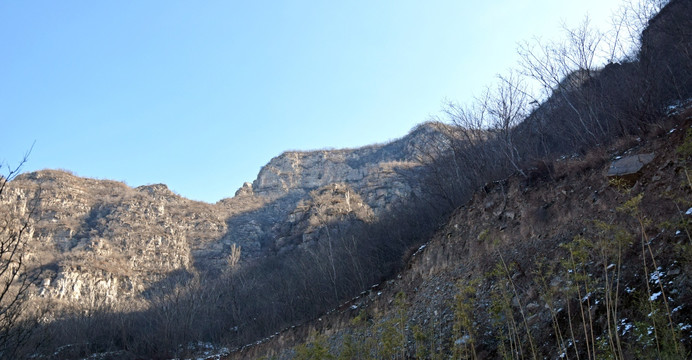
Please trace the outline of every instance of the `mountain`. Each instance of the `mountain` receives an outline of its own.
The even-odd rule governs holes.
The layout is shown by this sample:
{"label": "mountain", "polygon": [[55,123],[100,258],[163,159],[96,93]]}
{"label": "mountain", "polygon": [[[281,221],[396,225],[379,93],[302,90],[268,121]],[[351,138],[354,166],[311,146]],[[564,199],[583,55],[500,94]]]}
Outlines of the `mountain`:
{"label": "mountain", "polygon": [[0,275],[16,286],[5,286],[19,301],[7,303],[0,288],[0,357],[30,358],[284,358],[288,359],[359,358],[689,358],[692,336],[689,283],[692,139],[692,0],[672,0],[645,25],[639,53],[599,67],[574,65],[575,56],[596,56],[596,51],[583,48],[593,34],[582,28],[569,33],[565,44],[549,44],[544,56],[528,56],[530,77],[545,82],[545,102],[533,103],[522,90],[522,78],[506,77],[482,99],[467,107],[451,105],[444,110],[450,124],[425,123],[405,137],[389,143],[353,149],[285,153],[269,161],[253,183],[245,183],[232,197],[211,205],[184,199],[160,184],[131,188],[119,182],[79,178],[65,172],[47,170],[18,176],[8,184],[0,178],[3,211],[0,239],[27,239],[20,252],[7,252],[6,242],[0,242]]}
{"label": "mountain", "polygon": [[44,269],[38,294],[75,305],[84,301],[92,305],[102,301],[109,304],[126,300],[138,299],[167,277],[183,273],[222,273],[227,267],[232,247],[241,248],[240,265],[251,263],[258,259],[292,251],[296,246],[319,239],[319,226],[337,221],[342,223],[370,221],[397,201],[419,191],[420,160],[432,140],[445,129],[445,124],[427,123],[417,127],[404,137],[388,143],[353,149],[302,152],[292,151],[277,156],[261,169],[255,181],[240,188],[234,197],[210,204],[190,200],[173,193],[163,183],[132,188],[120,182],[82,178],[60,170],[46,170],[22,174],[12,181],[7,191],[12,207],[32,212],[30,249],[32,259]]}

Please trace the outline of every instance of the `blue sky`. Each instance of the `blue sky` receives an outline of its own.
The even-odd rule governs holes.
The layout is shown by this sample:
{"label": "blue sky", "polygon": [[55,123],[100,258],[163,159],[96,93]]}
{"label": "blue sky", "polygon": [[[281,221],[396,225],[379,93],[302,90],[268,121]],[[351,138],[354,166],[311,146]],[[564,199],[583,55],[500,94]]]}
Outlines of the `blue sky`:
{"label": "blue sky", "polygon": [[35,140],[35,144],[25,171],[48,168],[69,170],[80,176],[124,181],[131,186],[164,182],[174,191],[191,199],[213,202],[232,195],[246,181],[253,181],[261,166],[284,151],[352,147],[384,142],[403,136],[414,126],[438,114],[444,99],[465,102],[516,63],[516,42],[534,37],[556,38],[562,22],[577,23],[588,13],[595,24],[605,23],[620,1],[612,0],[565,2],[552,0],[467,2],[461,1],[164,1],[0,1],[0,160],[6,165],[15,165]]}

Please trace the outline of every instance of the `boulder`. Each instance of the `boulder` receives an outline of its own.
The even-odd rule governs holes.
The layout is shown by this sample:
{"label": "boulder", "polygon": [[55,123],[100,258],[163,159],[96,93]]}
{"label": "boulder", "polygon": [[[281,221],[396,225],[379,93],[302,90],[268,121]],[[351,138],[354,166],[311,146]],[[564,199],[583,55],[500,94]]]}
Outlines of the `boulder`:
{"label": "boulder", "polygon": [[640,154],[624,157],[613,161],[608,171],[607,176],[612,177],[619,177],[631,175],[638,173],[644,166],[652,161],[655,157],[654,153],[647,154]]}

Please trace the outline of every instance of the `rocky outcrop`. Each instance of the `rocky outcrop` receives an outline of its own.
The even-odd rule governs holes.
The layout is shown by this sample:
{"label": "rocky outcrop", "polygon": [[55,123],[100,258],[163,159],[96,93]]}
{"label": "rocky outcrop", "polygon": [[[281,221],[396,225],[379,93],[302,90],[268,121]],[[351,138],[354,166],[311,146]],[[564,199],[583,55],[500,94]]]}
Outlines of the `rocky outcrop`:
{"label": "rocky outcrop", "polygon": [[32,209],[30,248],[32,261],[43,269],[39,295],[70,302],[74,301],[85,304],[108,303],[124,297],[136,297],[154,283],[176,270],[193,268],[195,253],[206,248],[215,240],[222,237],[226,230],[223,213],[211,205],[188,200],[176,195],[162,184],[131,188],[119,182],[81,178],[61,171],[44,170],[19,176],[11,182],[5,199],[19,209]]}
{"label": "rocky outcrop", "polygon": [[287,152],[273,159],[261,169],[256,180],[252,184],[252,189],[259,197],[276,198],[295,193],[303,196],[313,190],[334,183],[344,183],[360,194],[376,213],[382,210],[395,198],[406,196],[415,190],[416,185],[411,183],[411,173],[416,171],[424,158],[429,157],[433,147],[439,147],[439,142],[444,140],[450,131],[448,126],[438,123],[424,123],[415,128],[410,134],[403,138],[386,144],[374,145],[356,149],[310,151],[306,152]]}
{"label": "rocky outcrop", "polygon": [[241,188],[236,191],[235,196],[238,197],[250,196],[254,195],[253,189],[252,188],[252,184],[248,182],[245,182]]}
{"label": "rocky outcrop", "polygon": [[87,305],[114,304],[125,298],[132,300],[143,297],[157,284],[177,273],[199,272],[220,273],[227,266],[227,260],[233,246],[242,248],[240,266],[258,258],[291,251],[300,246],[308,246],[338,227],[343,230],[353,224],[371,221],[389,206],[420,190],[415,179],[419,176],[421,159],[429,156],[431,146],[445,140],[446,125],[427,123],[416,127],[409,135],[393,142],[354,149],[287,152],[273,159],[262,169],[253,183],[246,183],[230,198],[211,204],[188,200],[174,193],[163,183],[131,188],[121,182],[83,178],[62,171],[46,170],[24,174],[12,181],[3,198],[4,205],[21,215],[32,212],[30,245],[32,262],[44,270],[37,294],[68,303]]}
{"label": "rocky outcrop", "polygon": [[328,232],[338,230],[343,231],[345,227],[361,222],[371,222],[375,217],[373,211],[354,190],[347,185],[340,183],[334,183],[311,191],[308,198],[300,201],[293,211],[288,215],[286,221],[277,224],[273,230],[280,235],[276,240],[275,246],[283,252],[289,251],[296,246],[308,246],[322,238],[329,236]]}

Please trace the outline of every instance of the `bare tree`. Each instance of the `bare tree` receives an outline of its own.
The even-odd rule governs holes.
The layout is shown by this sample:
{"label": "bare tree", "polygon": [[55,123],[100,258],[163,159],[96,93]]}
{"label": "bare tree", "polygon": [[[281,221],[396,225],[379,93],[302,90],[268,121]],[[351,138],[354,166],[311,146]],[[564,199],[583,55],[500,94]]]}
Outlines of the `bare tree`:
{"label": "bare tree", "polygon": [[592,142],[598,142],[602,136],[608,133],[607,127],[600,118],[598,109],[594,107],[598,103],[598,95],[593,87],[583,86],[592,80],[606,61],[610,53],[606,33],[593,29],[587,16],[580,25],[574,28],[563,27],[566,37],[565,41],[544,43],[538,39],[532,42],[525,42],[519,46],[520,64],[524,75],[533,80],[539,85],[542,95],[535,101],[557,99],[569,109],[576,120],[574,131],[584,131],[586,139]]}
{"label": "bare tree", "polygon": [[649,21],[660,12],[663,7],[671,1],[669,0],[626,0],[623,4],[615,21],[620,22],[623,26],[625,40],[624,43],[628,45],[624,50],[625,53],[633,53],[641,47],[641,35],[643,31],[648,25]]}
{"label": "bare tree", "polygon": [[241,252],[241,246],[237,246],[235,242],[231,246],[231,252],[228,257],[227,259],[228,267],[230,270],[234,270],[238,268],[239,260],[240,262]]}
{"label": "bare tree", "polygon": [[488,95],[486,99],[487,112],[490,116],[490,128],[499,143],[499,147],[506,159],[515,170],[525,177],[527,177],[520,165],[522,157],[515,140],[515,133],[514,128],[528,116],[529,110],[529,96],[527,92],[525,84],[521,77],[516,72],[511,72],[506,76],[499,76],[499,82],[494,90],[488,90]]}
{"label": "bare tree", "polygon": [[28,151],[19,165],[13,168],[6,165],[0,165],[0,168],[7,167],[7,176],[0,176],[0,358],[16,358],[35,328],[35,322],[30,318],[26,304],[29,299],[31,285],[38,278],[38,274],[29,272],[27,268],[27,241],[29,237],[30,218],[34,207],[30,206],[24,207],[20,206],[14,207],[15,203],[8,199],[8,183],[18,175],[22,166],[26,163],[29,153]]}

